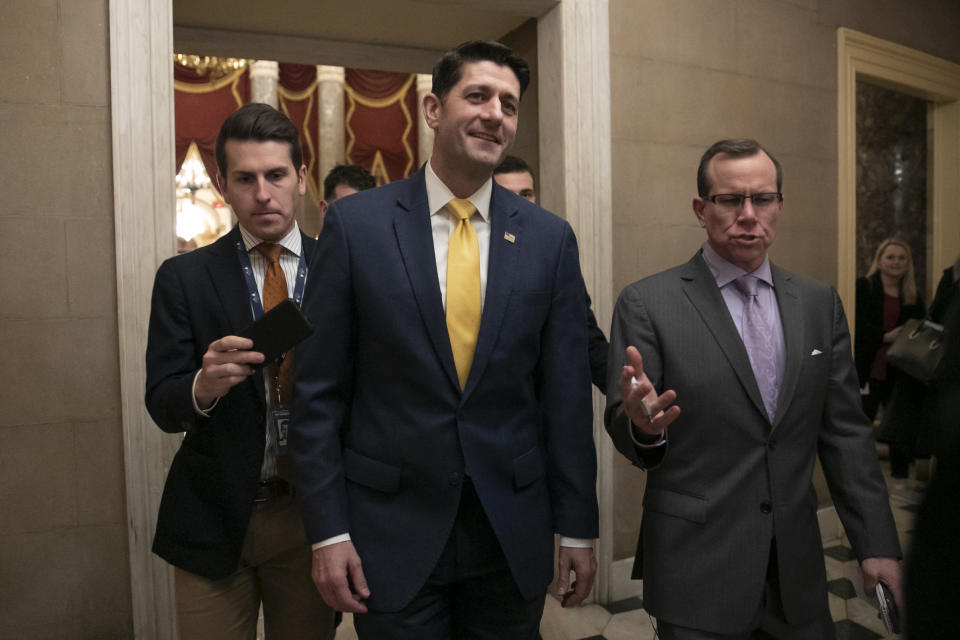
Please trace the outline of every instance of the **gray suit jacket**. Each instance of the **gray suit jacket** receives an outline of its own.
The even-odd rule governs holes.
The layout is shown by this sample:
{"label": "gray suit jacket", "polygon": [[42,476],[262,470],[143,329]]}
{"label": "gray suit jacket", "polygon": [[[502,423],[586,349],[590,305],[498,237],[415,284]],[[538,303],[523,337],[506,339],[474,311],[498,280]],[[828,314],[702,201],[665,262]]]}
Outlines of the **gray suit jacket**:
{"label": "gray suit jacket", "polygon": [[773,266],[772,271],[785,336],[786,362],[774,423],[768,419],[745,348],[708,267],[699,252],[686,264],[632,284],[623,290],[615,308],[611,334],[611,360],[620,363],[626,346],[635,345],[643,356],[645,371],[659,392],[674,388],[682,414],[670,428],[667,446],[641,451],[631,442],[618,388],[619,365],[610,368],[606,425],[617,448],[648,475],[634,577],[644,579],[644,602],[652,614],[671,623],[721,633],[736,633],[750,626],[763,592],[772,541],[775,537],[784,612],[789,623],[801,624],[824,612],[826,605],[825,572],[817,516],[817,497],[811,481],[818,453],[835,503],[857,557],[900,557],[898,541],[868,422],[862,413],[845,315],[835,290]]}

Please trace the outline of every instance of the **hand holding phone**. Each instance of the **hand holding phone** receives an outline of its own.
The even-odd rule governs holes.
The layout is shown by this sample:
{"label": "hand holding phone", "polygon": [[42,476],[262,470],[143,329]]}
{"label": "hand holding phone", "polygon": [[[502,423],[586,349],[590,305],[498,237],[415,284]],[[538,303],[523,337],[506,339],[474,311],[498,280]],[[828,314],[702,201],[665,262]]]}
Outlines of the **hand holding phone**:
{"label": "hand holding phone", "polygon": [[265,354],[265,363],[271,363],[277,360],[280,356],[313,333],[313,329],[296,304],[292,300],[288,299],[279,303],[237,335],[254,340],[252,350]]}
{"label": "hand holding phone", "polygon": [[900,633],[901,629],[901,624],[899,612],[892,593],[888,587],[882,582],[877,582],[875,589],[879,607],[879,615],[889,633]]}

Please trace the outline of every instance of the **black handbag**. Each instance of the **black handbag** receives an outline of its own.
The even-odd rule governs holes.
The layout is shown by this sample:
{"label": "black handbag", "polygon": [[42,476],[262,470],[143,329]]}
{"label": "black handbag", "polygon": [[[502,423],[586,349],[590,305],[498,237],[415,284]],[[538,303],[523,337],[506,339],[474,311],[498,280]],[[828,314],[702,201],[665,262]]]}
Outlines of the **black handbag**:
{"label": "black handbag", "polygon": [[914,378],[928,384],[934,377],[943,355],[943,326],[929,320],[911,319],[906,322],[887,352],[888,363]]}

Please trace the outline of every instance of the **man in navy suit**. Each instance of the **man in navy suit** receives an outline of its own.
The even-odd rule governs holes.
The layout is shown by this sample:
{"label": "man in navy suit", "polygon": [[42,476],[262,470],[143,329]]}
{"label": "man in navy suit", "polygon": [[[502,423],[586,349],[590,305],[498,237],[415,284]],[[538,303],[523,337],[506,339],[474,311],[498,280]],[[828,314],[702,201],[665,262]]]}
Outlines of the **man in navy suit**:
{"label": "man in navy suit", "polygon": [[496,185],[490,177],[515,138],[521,96],[529,81],[528,65],[500,43],[469,42],[444,55],[434,67],[432,92],[423,99],[426,121],[436,133],[432,158],[414,177],[352,196],[331,205],[311,268],[304,306],[317,332],[298,349],[291,447],[302,512],[314,550],[313,575],[324,600],[335,609],[354,612],[360,638],[536,638],[547,587],[554,574],[554,534],[560,534],[558,588],[567,605],[579,604],[590,592],[596,565],[592,546],[598,527],[583,284],[574,234],[566,222]]}
{"label": "man in navy suit", "polygon": [[320,600],[310,578],[311,555],[284,465],[281,402],[268,396],[268,380],[272,396],[276,386],[274,362],[259,370],[265,356],[252,350],[252,340],[236,336],[271,302],[263,288],[272,268],[264,254],[278,251],[277,266],[286,276],[274,288],[276,298],[298,298],[315,241],[300,232],[294,217],[295,203],[304,194],[306,170],[301,158],[298,131],[286,116],[266,104],[247,104],[225,120],[217,139],[218,184],[240,224],[214,244],[164,261],[155,278],[147,350],[146,405],[153,419],[165,432],[187,432],[168,472],[152,550],[175,566],[176,603],[180,638],[254,638],[262,601],[267,639],[332,639],[335,613]]}

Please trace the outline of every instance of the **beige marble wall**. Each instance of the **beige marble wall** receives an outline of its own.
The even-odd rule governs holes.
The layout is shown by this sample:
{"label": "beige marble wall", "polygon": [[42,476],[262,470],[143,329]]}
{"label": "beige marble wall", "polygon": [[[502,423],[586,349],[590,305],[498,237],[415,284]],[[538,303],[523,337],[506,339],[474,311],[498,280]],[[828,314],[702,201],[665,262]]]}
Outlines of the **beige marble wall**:
{"label": "beige marble wall", "polygon": [[539,131],[538,122],[539,118],[537,68],[537,22],[531,19],[499,40],[510,47],[527,61],[531,70],[531,81],[522,98],[518,131],[516,139],[509,153],[523,158],[535,171],[535,183],[539,188]]}
{"label": "beige marble wall", "polygon": [[0,78],[0,168],[7,185],[0,221],[0,348],[5,355],[0,384],[0,637],[33,638],[129,637],[132,633],[119,402],[118,356],[114,246],[106,0],[10,0],[4,3],[0,34],[5,50]]}
{"label": "beige marble wall", "polygon": [[[613,188],[613,278],[615,292],[635,280],[687,260],[705,239],[689,205],[696,192],[695,171],[701,152],[716,139],[738,136],[756,137],[784,164],[784,216],[772,257],[780,265],[835,284],[837,266],[837,76],[836,28],[849,27],[955,61],[960,60],[960,42],[954,37],[960,24],[960,5],[946,0],[930,1],[921,8],[908,0],[891,0],[880,7],[868,0],[736,0],[610,0]],[[640,518],[642,475],[617,456],[615,463],[615,558],[633,555]],[[822,478],[817,475],[818,490],[825,496]]]}

